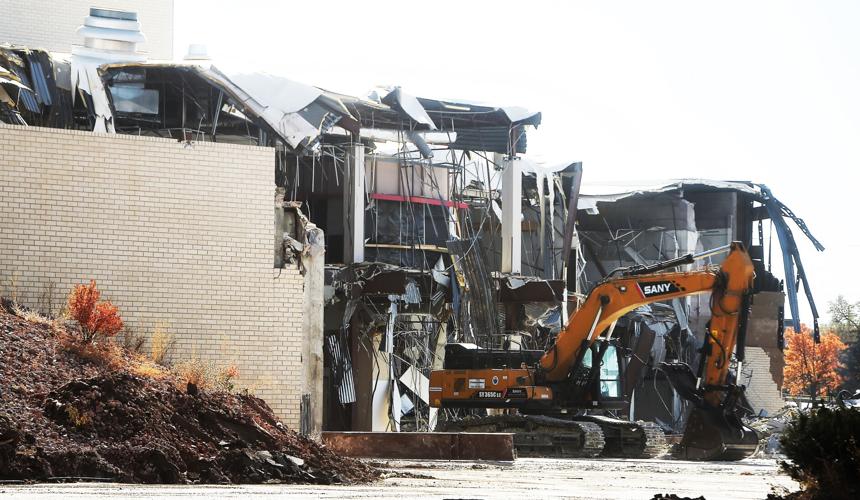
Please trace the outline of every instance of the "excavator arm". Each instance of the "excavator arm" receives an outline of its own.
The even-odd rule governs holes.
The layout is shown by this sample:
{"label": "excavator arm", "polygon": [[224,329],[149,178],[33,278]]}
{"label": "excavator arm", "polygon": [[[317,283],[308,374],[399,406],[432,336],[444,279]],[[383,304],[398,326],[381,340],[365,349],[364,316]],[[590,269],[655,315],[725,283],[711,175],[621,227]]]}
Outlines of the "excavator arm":
{"label": "excavator arm", "polygon": [[[719,269],[707,269],[687,272],[653,273],[638,274],[635,269],[616,277],[610,277],[594,288],[581,307],[572,316],[567,326],[558,336],[555,343],[540,360],[540,371],[547,382],[561,382],[567,377],[583,350],[590,347],[601,333],[608,330],[623,315],[641,306],[655,302],[711,292],[711,317],[703,350],[704,368],[701,380],[703,386],[723,386],[726,382],[730,359],[737,341],[743,298],[751,289],[754,277],[753,264],[742,244],[736,241],[730,245],[730,252]],[[719,393],[710,393],[705,397],[712,406],[720,405]]]}

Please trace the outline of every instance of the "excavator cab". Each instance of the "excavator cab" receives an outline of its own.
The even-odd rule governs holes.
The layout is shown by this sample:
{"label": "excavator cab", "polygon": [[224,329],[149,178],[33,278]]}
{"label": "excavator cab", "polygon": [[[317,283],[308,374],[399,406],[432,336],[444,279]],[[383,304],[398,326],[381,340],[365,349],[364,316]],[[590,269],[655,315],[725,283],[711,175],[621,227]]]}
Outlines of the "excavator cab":
{"label": "excavator cab", "polygon": [[587,346],[583,346],[580,357],[571,370],[568,380],[557,388],[559,405],[574,409],[587,409],[598,408],[606,410],[614,410],[626,408],[629,404],[629,395],[624,393],[624,385],[626,361],[615,339],[600,339]]}

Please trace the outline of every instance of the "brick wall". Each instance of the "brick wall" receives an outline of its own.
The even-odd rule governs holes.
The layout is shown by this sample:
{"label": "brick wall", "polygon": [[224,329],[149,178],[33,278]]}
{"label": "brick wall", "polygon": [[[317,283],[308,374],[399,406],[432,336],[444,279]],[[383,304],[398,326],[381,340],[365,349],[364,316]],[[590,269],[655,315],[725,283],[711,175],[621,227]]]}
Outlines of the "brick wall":
{"label": "brick wall", "polygon": [[768,415],[773,415],[785,405],[781,392],[781,388],[782,372],[783,365],[782,358],[782,352],[775,348],[747,347],[744,366],[744,372],[750,376],[747,382],[746,394],[748,400],[754,411],[758,413],[762,410],[766,411]]}
{"label": "brick wall", "polygon": [[11,43],[61,52],[70,53],[72,44],[83,45],[83,38],[76,34],[76,29],[81,25],[92,6],[114,9],[136,11],[141,25],[141,31],[147,36],[147,42],[138,46],[140,51],[148,52],[150,58],[159,59],[173,59],[173,35],[174,13],[173,0],[0,0],[0,43]]}
{"label": "brick wall", "polygon": [[784,305],[785,297],[782,292],[760,292],[754,295],[747,326],[745,372],[750,377],[747,383],[747,398],[756,413],[763,409],[772,414],[782,408],[785,404],[781,394],[783,379],[784,357],[782,352],[777,346],[778,337],[777,333],[779,310]]}
{"label": "brick wall", "polygon": [[0,125],[0,256],[0,278],[4,295],[15,293],[32,307],[46,302],[39,298],[54,284],[53,306],[57,308],[72,285],[94,278],[105,296],[118,305],[128,326],[141,333],[150,333],[155,325],[165,324],[178,340],[175,358],[197,356],[224,365],[235,362],[240,370],[239,386],[249,386],[281,415],[289,426],[298,426],[301,379],[303,279],[296,269],[273,270],[274,154],[271,148],[207,143],[187,146],[172,140],[8,125]]}

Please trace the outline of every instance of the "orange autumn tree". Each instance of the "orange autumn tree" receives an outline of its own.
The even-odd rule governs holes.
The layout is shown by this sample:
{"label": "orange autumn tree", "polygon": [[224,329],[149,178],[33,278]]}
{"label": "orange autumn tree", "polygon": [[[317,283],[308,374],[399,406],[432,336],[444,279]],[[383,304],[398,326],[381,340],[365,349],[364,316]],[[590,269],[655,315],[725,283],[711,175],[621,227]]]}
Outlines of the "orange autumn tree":
{"label": "orange autumn tree", "polygon": [[82,284],[75,286],[68,298],[68,312],[73,319],[77,320],[81,327],[82,340],[85,344],[92,342],[96,335],[111,337],[117,334],[123,327],[123,323],[118,313],[118,308],[109,301],[100,301],[100,294],[95,281],[91,280],[89,285]]}
{"label": "orange autumn tree", "polygon": [[801,332],[795,332],[787,327],[785,337],[786,341],[784,377],[784,387],[793,395],[808,394],[813,397],[819,397],[837,389],[842,382],[842,378],[839,373],[840,363],[840,355],[846,346],[835,333],[828,331],[821,335],[819,344],[815,344],[813,338],[811,330],[805,325],[801,324]]}

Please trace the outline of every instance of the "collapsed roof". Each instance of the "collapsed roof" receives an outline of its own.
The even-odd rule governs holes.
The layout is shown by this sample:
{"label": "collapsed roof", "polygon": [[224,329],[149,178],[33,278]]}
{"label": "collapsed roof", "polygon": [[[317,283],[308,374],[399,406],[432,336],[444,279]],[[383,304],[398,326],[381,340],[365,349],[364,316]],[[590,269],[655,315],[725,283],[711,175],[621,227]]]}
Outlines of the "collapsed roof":
{"label": "collapsed roof", "polygon": [[[206,60],[174,62],[131,60],[112,62],[30,50],[22,47],[0,46],[0,102],[5,103],[0,120],[18,124],[34,124],[68,128],[90,128],[98,131],[153,134],[173,137],[179,129],[199,140],[216,140],[218,133],[262,145],[280,142],[293,152],[305,153],[313,149],[325,134],[347,134],[369,140],[385,137],[373,131],[384,130],[402,132],[405,138],[421,147],[425,132],[444,133],[444,143],[455,149],[522,154],[526,149],[526,126],[539,126],[542,115],[514,107],[497,107],[411,96],[396,87],[380,98],[368,99],[343,95],[263,72],[240,72],[216,67]],[[70,98],[65,105],[77,109],[77,120],[70,109],[65,122],[34,122],[16,111],[23,107],[31,114],[40,114],[55,103],[50,97],[57,92],[59,72],[71,81],[64,89]]]}
{"label": "collapsed roof", "polygon": [[793,321],[800,322],[798,295],[801,283],[807,298],[813,318],[814,334],[816,342],[819,338],[818,313],[793,234],[786,219],[792,220],[801,231],[818,251],[823,251],[824,247],[812,234],[803,220],[792,212],[789,208],[775,197],[766,185],[745,181],[727,181],[703,179],[678,179],[649,183],[620,183],[583,185],[578,201],[577,208],[591,214],[599,213],[600,204],[616,202],[627,199],[688,190],[703,191],[732,191],[746,195],[761,206],[753,209],[752,220],[760,220],[770,219],[778,238],[783,257],[784,283]]}

